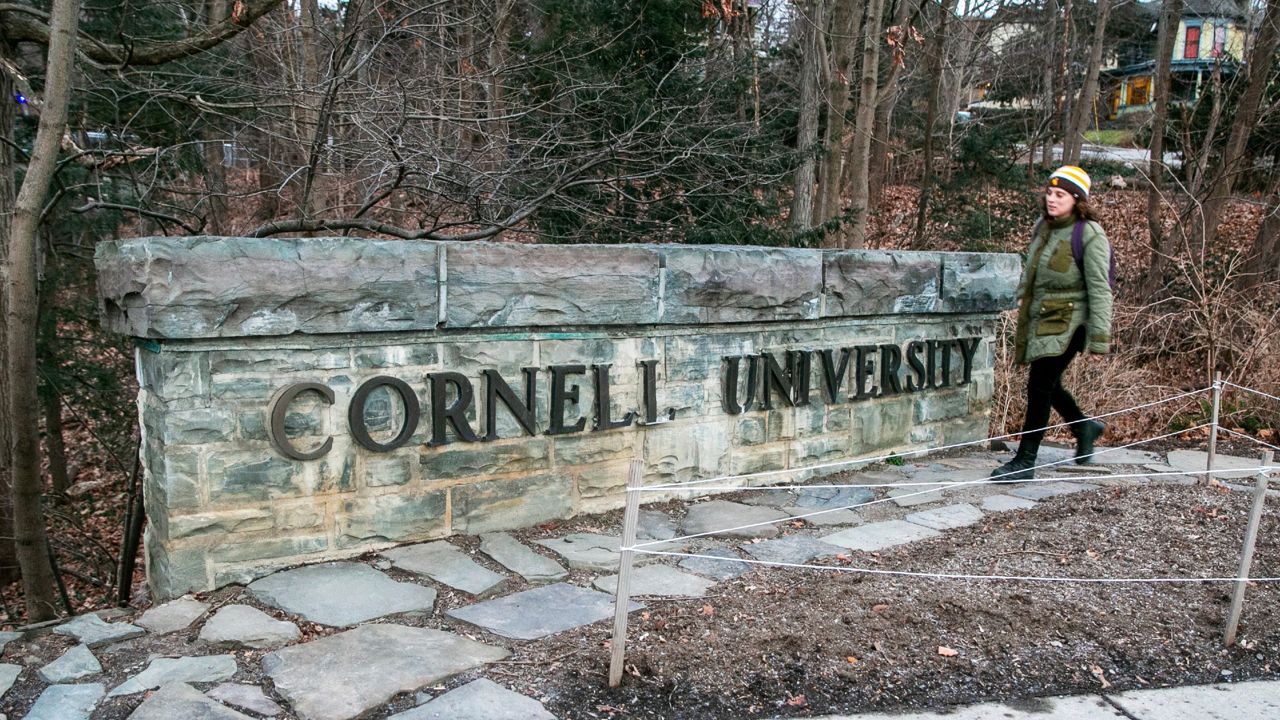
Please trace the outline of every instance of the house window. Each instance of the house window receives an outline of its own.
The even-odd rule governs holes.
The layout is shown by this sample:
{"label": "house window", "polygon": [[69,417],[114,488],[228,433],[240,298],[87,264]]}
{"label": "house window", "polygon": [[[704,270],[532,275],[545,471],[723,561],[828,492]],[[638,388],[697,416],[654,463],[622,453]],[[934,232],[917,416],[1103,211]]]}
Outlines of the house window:
{"label": "house window", "polygon": [[1201,26],[1186,26],[1184,48],[1184,59],[1195,59],[1199,57],[1199,47],[1201,32]]}
{"label": "house window", "polygon": [[1150,78],[1144,77],[1137,77],[1129,79],[1126,105],[1133,106],[1139,106],[1148,104],[1149,100]]}
{"label": "house window", "polygon": [[1214,31],[1213,48],[1212,52],[1214,57],[1220,57],[1224,54],[1227,35],[1227,27],[1219,25],[1214,27]]}

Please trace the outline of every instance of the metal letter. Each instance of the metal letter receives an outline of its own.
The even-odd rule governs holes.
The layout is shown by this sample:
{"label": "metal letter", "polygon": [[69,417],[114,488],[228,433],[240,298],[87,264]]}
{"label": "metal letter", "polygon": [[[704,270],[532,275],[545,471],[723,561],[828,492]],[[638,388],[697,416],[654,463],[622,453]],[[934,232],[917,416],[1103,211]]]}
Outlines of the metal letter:
{"label": "metal letter", "polygon": [[[451,423],[459,439],[468,442],[479,442],[466,417],[466,411],[472,402],[474,393],[470,382],[464,375],[454,372],[427,373],[427,379],[430,383],[432,424],[432,439],[427,443],[428,447],[441,446],[450,443],[446,431],[446,422]],[[447,405],[447,387],[450,383],[456,387],[458,396],[452,406]]]}
{"label": "metal letter", "polygon": [[868,388],[866,383],[874,374],[874,364],[873,359],[879,349],[874,345],[855,346],[854,393],[851,399],[856,400],[863,400],[877,396],[874,388]]}
{"label": "metal letter", "polygon": [[640,425],[648,425],[661,424],[675,419],[676,410],[672,408],[666,409],[665,417],[659,420],[657,416],[656,383],[656,365],[659,361],[655,359],[638,361],[638,365],[642,367],[644,413],[645,419],[636,423]]}
{"label": "metal letter", "polygon": [[625,427],[631,425],[634,419],[634,413],[628,410],[623,419],[618,421],[612,421],[610,417],[611,412],[610,401],[610,389],[608,373],[611,365],[605,364],[593,366],[595,375],[595,403],[596,407],[593,431],[601,431]]}
{"label": "metal letter", "polygon": [[525,398],[523,405],[509,385],[495,369],[482,370],[482,374],[486,382],[486,428],[485,441],[498,440],[496,417],[497,400],[500,399],[527,434],[531,436],[537,435],[536,408],[536,392],[538,368],[521,368],[525,378]]}
{"label": "metal letter", "polygon": [[847,371],[849,359],[852,352],[851,348],[840,348],[841,356],[838,364],[834,361],[832,349],[819,350],[825,383],[824,393],[828,403],[833,404],[840,402],[840,393]]}
{"label": "metal letter", "polygon": [[[404,381],[388,376],[379,376],[362,383],[355,393],[348,409],[348,423],[352,437],[364,448],[377,452],[388,452],[403,446],[416,430],[420,416],[420,407],[416,394]],[[405,416],[400,432],[387,444],[377,442],[369,434],[364,415],[365,405],[372,392],[381,387],[389,387],[399,395],[405,411]]]}
{"label": "metal letter", "polygon": [[553,435],[581,432],[585,427],[586,419],[581,417],[572,425],[566,426],[564,417],[566,399],[577,403],[579,399],[579,388],[576,384],[566,389],[566,379],[569,374],[585,374],[586,370],[585,365],[564,365],[562,366],[550,366],[551,375],[550,424],[546,434]]}
{"label": "metal letter", "polygon": [[915,373],[915,377],[907,376],[906,381],[906,389],[908,393],[918,392],[926,388],[926,369],[920,357],[920,353],[926,347],[922,341],[910,341],[907,346],[906,357],[908,367]]}
{"label": "metal letter", "polygon": [[764,369],[764,376],[762,400],[763,409],[773,409],[772,393],[775,389],[787,405],[794,405],[794,387],[791,360],[788,356],[788,367],[785,372],[771,353],[760,352],[760,356]]}
{"label": "metal letter", "polygon": [[969,384],[972,380],[973,361],[981,338],[976,337],[962,338],[956,340],[961,352],[962,360],[962,380],[957,384],[962,385]]}
{"label": "metal letter", "polygon": [[880,349],[880,384],[881,394],[885,396],[900,394],[902,390],[901,383],[898,375],[902,360],[902,353],[900,348],[893,344],[881,344]]}
{"label": "metal letter", "polygon": [[303,392],[313,391],[319,394],[329,406],[335,402],[335,395],[332,389],[320,383],[298,383],[289,386],[278,392],[269,404],[269,437],[273,446],[283,455],[288,458],[301,461],[315,460],[325,455],[332,447],[333,441],[331,436],[315,449],[304,452],[294,448],[285,431],[285,422],[290,404]]}

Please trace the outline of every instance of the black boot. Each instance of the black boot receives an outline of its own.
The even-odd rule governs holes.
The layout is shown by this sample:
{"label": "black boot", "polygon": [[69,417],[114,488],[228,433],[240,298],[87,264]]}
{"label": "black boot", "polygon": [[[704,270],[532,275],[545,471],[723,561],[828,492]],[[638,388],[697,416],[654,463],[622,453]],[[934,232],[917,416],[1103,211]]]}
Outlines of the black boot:
{"label": "black boot", "polygon": [[1024,440],[1019,446],[1019,450],[1012,459],[994,470],[991,475],[992,481],[997,484],[1011,483],[1034,479],[1038,447],[1025,447],[1029,444]]}
{"label": "black boot", "polygon": [[1088,419],[1073,425],[1072,430],[1077,442],[1075,460],[1077,464],[1089,464],[1093,462],[1094,444],[1095,440],[1101,436],[1105,429],[1104,423],[1096,420]]}

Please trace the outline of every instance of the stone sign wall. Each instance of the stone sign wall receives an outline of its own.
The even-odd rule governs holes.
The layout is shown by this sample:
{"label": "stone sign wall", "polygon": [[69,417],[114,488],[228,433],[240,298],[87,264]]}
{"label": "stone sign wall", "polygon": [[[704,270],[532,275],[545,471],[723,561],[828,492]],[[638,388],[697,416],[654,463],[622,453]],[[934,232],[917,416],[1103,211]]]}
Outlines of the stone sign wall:
{"label": "stone sign wall", "polygon": [[157,598],[249,580],[281,566],[360,553],[389,544],[520,527],[621,505],[629,461],[643,459],[648,484],[781,470],[786,472],[741,482],[761,484],[807,476],[805,468],[882,451],[924,447],[985,437],[993,385],[993,338],[999,311],[1011,307],[1020,262],[1014,255],[795,250],[715,246],[551,246],[350,239],[147,238],[100,244],[97,260],[103,317],[110,328],[135,337],[143,433],[148,574]]}

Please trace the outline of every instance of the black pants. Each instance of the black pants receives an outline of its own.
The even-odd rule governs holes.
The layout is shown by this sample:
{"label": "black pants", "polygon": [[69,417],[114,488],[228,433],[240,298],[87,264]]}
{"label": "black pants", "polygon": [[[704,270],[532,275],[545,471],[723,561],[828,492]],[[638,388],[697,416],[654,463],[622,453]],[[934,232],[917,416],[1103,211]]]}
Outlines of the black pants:
{"label": "black pants", "polygon": [[1061,379],[1070,363],[1084,349],[1085,327],[1077,329],[1062,355],[1039,358],[1030,363],[1027,391],[1027,407],[1019,449],[1037,450],[1045,434],[1044,427],[1048,425],[1051,408],[1059,413],[1066,422],[1079,421],[1085,417],[1072,396],[1062,385]]}

